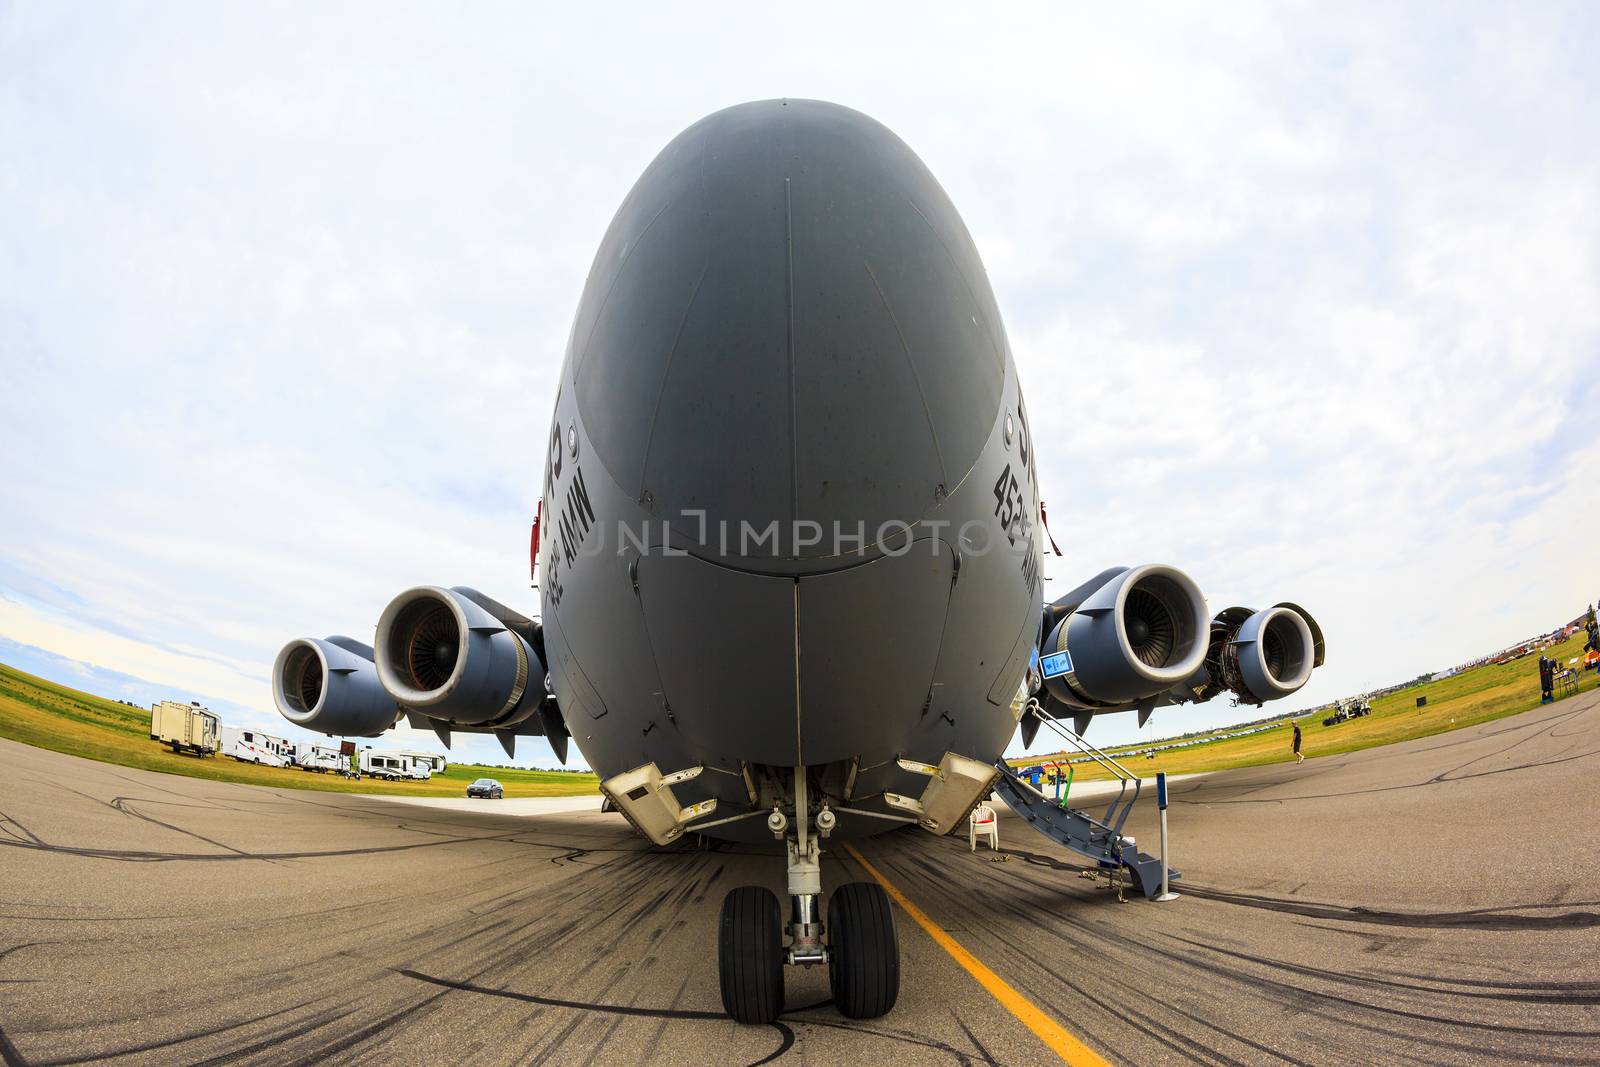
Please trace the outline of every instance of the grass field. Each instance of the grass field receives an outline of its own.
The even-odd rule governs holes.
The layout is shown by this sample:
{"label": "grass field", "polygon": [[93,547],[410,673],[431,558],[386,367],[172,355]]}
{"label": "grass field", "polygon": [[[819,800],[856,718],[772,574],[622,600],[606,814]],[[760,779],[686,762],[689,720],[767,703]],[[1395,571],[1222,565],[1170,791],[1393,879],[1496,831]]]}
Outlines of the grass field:
{"label": "grass field", "polygon": [[[1372,715],[1326,727],[1320,721],[1329,713],[1323,711],[1299,720],[1303,735],[1302,749],[1308,760],[1435,734],[1515,714],[1538,706],[1540,698],[1536,653],[1506,664],[1482,666],[1454,676],[1401,689],[1374,700]],[[1106,749],[1137,775],[1151,778],[1158,770],[1171,774],[1204,772],[1292,760],[1289,725],[1247,737],[1209,742],[1178,750],[1157,753],[1152,760],[1138,754],[1152,742]],[[1585,637],[1582,631],[1545,653],[1564,666],[1569,658],[1582,654]],[[1075,764],[1074,781],[1105,779],[1110,775],[1093,762]],[[1186,714],[1182,706],[1157,710],[1155,719],[1170,729]],[[1593,671],[1582,673],[1579,692],[1586,692],[1600,685]],[[1052,757],[1033,756],[1010,761],[1017,766],[1030,765]],[[1042,730],[1036,743],[1047,744],[1052,735]],[[1427,705],[1419,710],[1415,705],[1417,696],[1427,696]]]}
{"label": "grass field", "polygon": [[536,797],[596,794],[599,787],[593,774],[488,767],[457,763],[425,782],[386,782],[368,777],[356,782],[331,774],[317,774],[294,768],[275,768],[237,762],[231,758],[178,755],[149,737],[150,711],[97,697],[0,665],[0,737],[101,762],[213,780],[336,792],[417,796],[464,796],[467,784],[478,777],[492,777],[503,783],[506,797]]}
{"label": "grass field", "polygon": [[[149,712],[74,690],[0,665],[0,737],[104,762],[216,780],[340,792],[427,796],[461,796],[472,779],[485,776],[502,781],[507,797],[584,795],[598,792],[594,775],[455,764],[426,782],[391,783],[369,778],[358,781],[293,769],[261,767],[223,757],[203,758],[178,754],[149,739]],[[1505,664],[1483,666],[1452,677],[1405,688],[1374,700],[1372,715],[1324,728],[1321,712],[1300,720],[1307,759],[1363,749],[1443,732],[1528,710],[1539,703],[1536,655]],[[1109,749],[1139,776],[1204,772],[1290,760],[1290,728],[1286,726],[1241,738],[1221,739],[1145,758],[1137,752],[1150,743]],[[1548,653],[1561,663],[1582,652],[1582,632]],[[1110,777],[1097,763],[1076,764],[1075,780],[1086,781]],[[1179,706],[1156,713],[1171,728],[1186,711]],[[1594,672],[1583,672],[1581,692],[1600,686]],[[1030,755],[1010,762],[1022,767],[1051,757]],[[1427,707],[1415,708],[1415,697],[1426,695]],[[1051,736],[1046,730],[1037,741],[1045,745]]]}

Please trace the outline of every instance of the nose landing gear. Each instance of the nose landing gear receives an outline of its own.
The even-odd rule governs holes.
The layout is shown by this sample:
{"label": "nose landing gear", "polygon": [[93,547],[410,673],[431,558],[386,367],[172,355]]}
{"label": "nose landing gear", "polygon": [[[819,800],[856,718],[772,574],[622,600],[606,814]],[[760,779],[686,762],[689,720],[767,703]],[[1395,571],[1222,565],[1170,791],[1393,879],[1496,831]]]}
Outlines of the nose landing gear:
{"label": "nose landing gear", "polygon": [[[783,1008],[783,965],[808,966],[827,963],[833,1001],[847,1018],[877,1018],[892,1009],[897,998],[899,981],[898,945],[889,898],[877,883],[855,882],[840,886],[828,900],[826,925],[821,920],[820,845],[815,831],[826,837],[836,825],[836,815],[824,804],[813,819],[807,802],[805,769],[796,767],[794,834],[784,812],[775,808],[767,823],[774,835],[787,840],[787,889],[791,899],[791,920],[786,931],[781,929],[778,896],[766,887],[745,886],[734,889],[725,897],[719,924],[719,978],[724,1009],[738,1022],[760,1024],[776,1021]],[[785,931],[791,940],[787,949],[782,945]]]}

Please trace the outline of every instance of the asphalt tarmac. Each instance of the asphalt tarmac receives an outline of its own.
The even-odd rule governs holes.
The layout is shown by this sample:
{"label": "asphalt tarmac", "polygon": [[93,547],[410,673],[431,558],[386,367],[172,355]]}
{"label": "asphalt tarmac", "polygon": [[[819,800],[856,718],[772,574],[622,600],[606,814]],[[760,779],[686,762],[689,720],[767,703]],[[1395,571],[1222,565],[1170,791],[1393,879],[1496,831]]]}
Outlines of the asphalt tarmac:
{"label": "asphalt tarmac", "polygon": [[[830,1006],[825,970],[789,971],[786,1014],[775,1026],[739,1027],[720,1014],[714,931],[723,893],[743,883],[782,887],[781,861],[747,847],[651,849],[616,816],[584,811],[514,816],[487,802],[464,811],[350,796],[208,782],[101,765],[0,740],[0,1060],[6,1064],[339,1063],[1042,1063],[1054,1059],[1044,1043],[898,906],[903,978],[898,1007],[879,1021],[848,1021]],[[1387,748],[1190,779],[1174,786],[1170,816],[1179,901],[1121,903],[1065,852],[1010,818],[1001,821],[1001,856],[909,830],[855,843],[859,853],[946,934],[1031,1004],[1109,1061],[1129,1063],[1596,1063],[1600,1046],[1600,697],[1589,695],[1497,722]],[[824,862],[825,885],[867,877],[845,848],[832,848]],[[1153,801],[1129,821],[1146,849],[1155,843]]]}

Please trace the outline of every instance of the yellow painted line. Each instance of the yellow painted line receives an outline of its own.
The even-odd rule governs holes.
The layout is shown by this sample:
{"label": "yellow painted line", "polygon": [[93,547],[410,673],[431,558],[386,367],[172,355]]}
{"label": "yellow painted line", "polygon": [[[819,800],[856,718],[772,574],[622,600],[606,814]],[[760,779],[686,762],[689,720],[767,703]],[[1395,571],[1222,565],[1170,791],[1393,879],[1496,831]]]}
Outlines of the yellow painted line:
{"label": "yellow painted line", "polygon": [[1108,1062],[1051,1018],[981,962],[912,902],[848,842],[842,842],[844,848],[913,920],[1008,1011],[1031,1030],[1043,1043],[1073,1067],[1110,1067]]}

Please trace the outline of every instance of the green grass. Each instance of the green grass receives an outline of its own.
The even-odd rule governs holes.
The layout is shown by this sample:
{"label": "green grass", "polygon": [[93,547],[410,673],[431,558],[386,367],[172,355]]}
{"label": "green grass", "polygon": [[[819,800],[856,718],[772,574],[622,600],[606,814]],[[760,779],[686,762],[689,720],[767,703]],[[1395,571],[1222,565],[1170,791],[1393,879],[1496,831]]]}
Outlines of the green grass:
{"label": "green grass", "polygon": [[[1540,705],[1536,653],[1506,664],[1481,666],[1448,678],[1403,688],[1373,701],[1372,715],[1326,727],[1320,721],[1330,713],[1323,710],[1299,720],[1303,735],[1302,749],[1308,758],[1345,753],[1444,732],[1516,714]],[[1137,753],[1153,742],[1107,749],[1135,773],[1146,778],[1159,771],[1188,774],[1291,761],[1289,716],[1285,714],[1283,727],[1242,738],[1212,741],[1180,750],[1158,752],[1152,760]],[[1567,659],[1582,653],[1585,637],[1582,631],[1545,653],[1565,667]],[[1110,777],[1098,763],[1075,764],[1075,782]],[[1586,693],[1600,685],[1593,670],[1581,674],[1579,690]],[[1159,710],[1170,727],[1186,712],[1181,706]],[[1011,759],[1014,766],[1032,765],[1051,756]],[[1417,696],[1427,696],[1427,705],[1420,710],[1414,705]]]}
{"label": "green grass", "polygon": [[294,768],[277,768],[241,763],[221,755],[207,758],[174,754],[171,749],[149,739],[150,711],[94,696],[0,665],[0,737],[97,761],[212,780],[337,792],[413,796],[464,796],[467,784],[479,777],[494,777],[504,785],[506,797],[571,796],[597,793],[597,778],[591,774],[454,764],[425,782],[386,782],[368,777],[356,782],[331,774],[317,774]]}
{"label": "green grass", "polygon": [[[389,783],[369,778],[356,782],[333,775],[244,764],[225,757],[200,758],[176,753],[149,739],[149,711],[97,697],[0,665],[0,737],[98,761],[207,779],[338,792],[423,796],[463,796],[467,783],[481,776],[501,780],[508,797],[585,795],[598,791],[594,775],[455,764],[426,782]],[[1345,753],[1444,732],[1522,712],[1539,704],[1536,654],[1506,664],[1482,666],[1452,677],[1404,688],[1375,700],[1372,715],[1325,728],[1322,711],[1301,720],[1304,751],[1308,758]],[[1284,727],[1241,738],[1216,740],[1146,758],[1136,753],[1148,744],[1111,748],[1138,775],[1198,773],[1292,760],[1287,714]],[[1561,663],[1583,651],[1582,631],[1547,653]],[[1096,763],[1076,764],[1075,781],[1109,777]],[[1583,673],[1579,691],[1595,690],[1600,681],[1592,671]],[[1170,726],[1186,712],[1178,706],[1161,712]],[[1010,761],[1017,766],[1034,764],[1050,756],[1031,756]],[[1416,709],[1414,699],[1423,694],[1429,699],[1426,708]],[[1222,727],[1213,733],[1223,735],[1234,728]]]}

